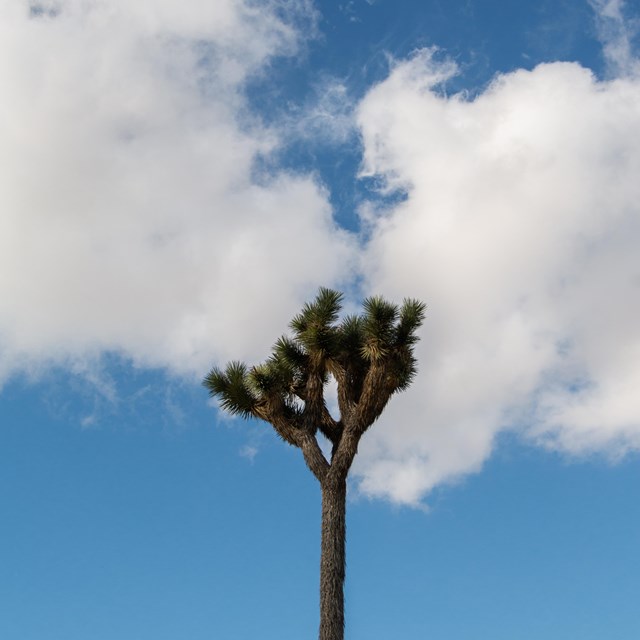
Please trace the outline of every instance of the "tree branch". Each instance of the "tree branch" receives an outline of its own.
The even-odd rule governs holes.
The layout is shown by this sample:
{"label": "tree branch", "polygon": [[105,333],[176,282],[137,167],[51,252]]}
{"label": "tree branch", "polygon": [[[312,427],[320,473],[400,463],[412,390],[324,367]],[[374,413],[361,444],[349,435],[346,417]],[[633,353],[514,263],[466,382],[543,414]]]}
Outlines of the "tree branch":
{"label": "tree branch", "polygon": [[372,362],[363,382],[362,391],[354,412],[354,418],[351,423],[358,434],[362,435],[381,414],[391,396],[395,390],[395,385],[386,373],[386,362],[378,360]]}
{"label": "tree branch", "polygon": [[341,438],[334,450],[332,457],[329,474],[332,480],[341,481],[346,480],[350,468],[357,451],[359,442],[361,435],[353,429],[346,428],[343,433]]}
{"label": "tree branch", "polygon": [[[323,393],[319,407],[316,407],[315,415],[309,410],[306,417],[308,421],[307,430],[315,432],[316,428],[320,430],[322,434],[334,444],[338,442],[342,433],[343,426],[341,421],[336,421],[331,415],[326,406]],[[305,403],[306,408],[308,395],[305,390],[298,388],[293,391],[297,397]]]}
{"label": "tree branch", "polygon": [[281,398],[276,397],[260,401],[254,411],[255,416],[271,424],[274,429],[283,440],[294,446],[299,446],[299,429],[296,428],[296,422],[286,415],[284,409],[284,403]]}
{"label": "tree branch", "polygon": [[330,470],[330,466],[320,448],[315,436],[306,432],[301,432],[299,436],[297,445],[302,451],[306,463],[308,467],[321,484]]}

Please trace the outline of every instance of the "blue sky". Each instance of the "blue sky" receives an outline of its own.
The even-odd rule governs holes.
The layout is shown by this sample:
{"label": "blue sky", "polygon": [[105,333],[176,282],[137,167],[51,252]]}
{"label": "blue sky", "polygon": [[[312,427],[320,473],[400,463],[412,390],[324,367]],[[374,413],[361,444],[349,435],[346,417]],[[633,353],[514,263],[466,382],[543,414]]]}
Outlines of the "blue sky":
{"label": "blue sky", "polygon": [[10,640],[111,640],[315,637],[317,626],[320,495],[298,452],[278,441],[267,425],[226,418],[211,404],[199,381],[211,365],[237,358],[260,361],[296,311],[322,285],[345,290],[347,310],[371,293],[418,297],[429,305],[418,354],[421,372],[410,391],[397,397],[363,441],[351,479],[348,517],[347,638],[635,640],[640,634],[640,512],[636,492],[640,479],[640,330],[640,257],[640,75],[637,2],[612,0],[537,2],[370,0],[331,2],[156,1],[10,0],[0,7],[0,637]]}

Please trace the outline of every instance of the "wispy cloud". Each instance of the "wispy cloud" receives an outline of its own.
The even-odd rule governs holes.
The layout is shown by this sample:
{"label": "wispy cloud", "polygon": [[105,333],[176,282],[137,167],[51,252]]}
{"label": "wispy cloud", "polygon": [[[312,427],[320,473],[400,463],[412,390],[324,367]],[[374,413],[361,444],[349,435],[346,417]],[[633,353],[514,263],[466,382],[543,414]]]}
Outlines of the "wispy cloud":
{"label": "wispy cloud", "polygon": [[355,108],[356,102],[350,94],[346,84],[335,78],[327,77],[316,83],[308,99],[301,106],[293,105],[289,112],[278,119],[278,126],[283,132],[282,139],[289,144],[293,142],[299,142],[312,143],[315,147],[319,147],[345,144],[357,137],[357,131],[355,119]]}
{"label": "wispy cloud", "polygon": [[596,13],[596,23],[599,36],[603,46],[603,53],[607,62],[611,75],[615,77],[619,76],[640,75],[640,64],[634,51],[633,40],[638,34],[638,19],[631,21],[625,18],[625,0],[588,0]]}
{"label": "wispy cloud", "polygon": [[242,447],[239,452],[239,455],[244,458],[248,459],[250,463],[253,463],[257,454],[259,450],[256,446],[247,444]]}

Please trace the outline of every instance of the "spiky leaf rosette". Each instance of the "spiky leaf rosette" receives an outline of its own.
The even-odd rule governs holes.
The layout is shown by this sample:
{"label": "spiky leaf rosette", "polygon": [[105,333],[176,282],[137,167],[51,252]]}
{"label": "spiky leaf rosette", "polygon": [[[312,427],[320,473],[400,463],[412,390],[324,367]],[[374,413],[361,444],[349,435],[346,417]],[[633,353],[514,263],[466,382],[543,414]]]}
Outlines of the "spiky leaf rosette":
{"label": "spiky leaf rosette", "polygon": [[[347,419],[357,415],[365,429],[378,417],[392,394],[407,388],[415,376],[417,364],[412,350],[418,339],[416,332],[425,317],[425,305],[417,300],[405,299],[400,307],[377,296],[367,298],[363,303],[363,314],[339,318],[343,295],[337,291],[321,288],[313,302],[307,303],[290,324],[293,337],[283,336],[275,342],[271,357],[264,363],[250,368],[239,362],[231,362],[224,371],[214,367],[204,381],[212,396],[218,397],[222,408],[234,414],[262,418],[272,423],[280,435],[289,442],[296,443],[296,430],[307,430],[310,434],[319,429],[336,444]],[[342,420],[332,420],[325,405],[324,389],[330,373],[338,382],[338,399]]]}
{"label": "spiky leaf rosette", "polygon": [[309,356],[319,356],[323,357],[332,353],[335,349],[337,339],[335,324],[338,318],[343,297],[342,293],[321,287],[318,294],[312,303],[306,303],[301,312],[291,321],[290,326],[293,332],[295,341]]}
{"label": "spiky leaf rosette", "polygon": [[416,332],[424,321],[426,310],[426,304],[414,299],[405,299],[399,313],[399,320],[394,330],[393,343],[393,350],[394,356],[392,360],[395,375],[397,379],[397,391],[403,391],[411,384],[417,372],[417,362],[413,353],[413,348],[419,339]]}
{"label": "spiky leaf rosette", "polygon": [[378,360],[387,355],[392,347],[395,330],[395,322],[398,316],[398,307],[378,296],[365,299],[364,304],[363,325],[364,341],[362,347],[362,355],[368,360],[373,361]]}
{"label": "spiky leaf rosette", "polygon": [[255,415],[255,411],[258,399],[253,392],[249,383],[247,367],[244,363],[233,361],[226,366],[224,371],[217,367],[213,367],[202,383],[209,391],[211,396],[219,398],[221,408],[232,414],[239,415],[245,418]]}

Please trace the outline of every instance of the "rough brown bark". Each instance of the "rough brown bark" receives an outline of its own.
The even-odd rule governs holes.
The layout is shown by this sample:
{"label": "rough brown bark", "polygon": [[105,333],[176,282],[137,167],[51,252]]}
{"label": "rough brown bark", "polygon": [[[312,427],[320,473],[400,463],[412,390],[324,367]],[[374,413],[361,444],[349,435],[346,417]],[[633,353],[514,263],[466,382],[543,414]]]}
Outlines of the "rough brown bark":
{"label": "rough brown bark", "polygon": [[322,485],[322,521],[321,544],[320,589],[320,621],[319,640],[344,640],[344,597],[346,522],[346,478],[327,478]]}

